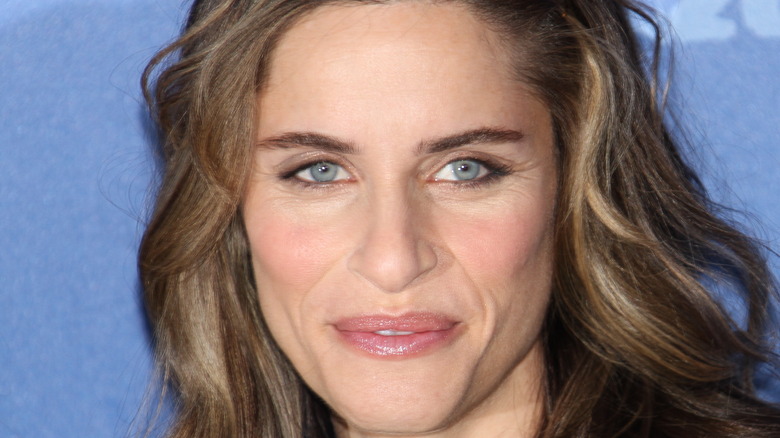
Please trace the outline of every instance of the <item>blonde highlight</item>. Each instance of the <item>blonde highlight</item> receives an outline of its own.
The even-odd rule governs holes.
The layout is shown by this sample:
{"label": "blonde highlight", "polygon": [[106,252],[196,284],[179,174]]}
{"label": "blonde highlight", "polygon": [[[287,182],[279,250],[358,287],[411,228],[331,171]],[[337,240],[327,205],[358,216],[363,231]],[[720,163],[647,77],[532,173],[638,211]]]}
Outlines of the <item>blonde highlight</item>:
{"label": "blonde highlight", "polygon": [[[641,63],[627,14],[650,18],[645,9],[631,1],[498,1],[458,0],[502,34],[519,60],[517,78],[529,84],[550,109],[557,137],[560,169],[553,299],[544,333],[548,358],[547,409],[539,437],[634,436],[776,436],[778,408],[756,399],[752,385],[754,365],[770,358],[764,335],[769,326],[768,305],[777,289],[755,244],[715,215],[717,207],[708,200],[663,124],[664,91],[659,89],[657,52],[649,67]],[[240,210],[251,161],[256,115],[254,96],[260,91],[276,40],[297,20],[324,4],[354,4],[362,1],[197,0],[182,36],[152,59],[141,82],[163,136],[165,168],[156,205],[140,249],[139,263],[149,317],[154,331],[157,359],[176,396],[176,415],[167,437],[333,437],[329,408],[306,387],[275,343],[261,317]],[[749,309],[745,327],[734,320],[702,283],[721,278],[739,283]]]}

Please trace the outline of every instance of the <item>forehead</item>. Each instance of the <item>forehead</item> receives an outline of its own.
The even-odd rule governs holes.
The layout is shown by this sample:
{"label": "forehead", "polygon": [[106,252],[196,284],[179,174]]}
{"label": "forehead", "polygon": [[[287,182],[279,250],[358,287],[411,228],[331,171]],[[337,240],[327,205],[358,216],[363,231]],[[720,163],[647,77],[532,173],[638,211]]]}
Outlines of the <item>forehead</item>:
{"label": "forehead", "polygon": [[470,48],[476,41],[487,42],[495,38],[493,32],[465,5],[456,2],[432,3],[422,1],[405,1],[384,4],[368,3],[341,3],[322,6],[303,16],[283,35],[283,44],[288,48],[301,44],[315,44],[314,49],[322,49],[318,44],[325,40],[328,46],[338,49],[353,47],[355,42],[361,42],[370,47],[378,49],[376,42],[384,43],[385,38],[398,37],[398,41],[414,41],[416,46],[436,46],[443,42]]}
{"label": "forehead", "polygon": [[287,130],[304,130],[337,133],[374,133],[388,139],[391,131],[398,132],[411,129],[413,122],[434,135],[486,125],[511,125],[517,101],[529,101],[530,92],[512,74],[513,61],[502,46],[501,39],[466,7],[456,3],[394,2],[389,4],[330,5],[319,8],[302,18],[283,35],[273,53],[266,82],[259,95],[259,129],[261,136]]}
{"label": "forehead", "polygon": [[[339,69],[353,70],[358,67],[376,78],[392,76],[401,82],[412,66],[415,74],[427,73],[432,75],[454,73],[443,69],[454,68],[472,73],[498,72],[498,67],[503,69],[502,73],[510,74],[507,52],[502,48],[497,35],[464,6],[454,2],[434,4],[426,2],[397,2],[389,4],[343,4],[320,7],[302,18],[283,35],[272,56],[270,85],[289,79],[290,75],[304,76],[316,67],[316,73],[334,72],[337,77],[340,73]],[[385,62],[388,57],[404,58],[404,62],[394,64]],[[284,73],[274,75],[275,71]]]}

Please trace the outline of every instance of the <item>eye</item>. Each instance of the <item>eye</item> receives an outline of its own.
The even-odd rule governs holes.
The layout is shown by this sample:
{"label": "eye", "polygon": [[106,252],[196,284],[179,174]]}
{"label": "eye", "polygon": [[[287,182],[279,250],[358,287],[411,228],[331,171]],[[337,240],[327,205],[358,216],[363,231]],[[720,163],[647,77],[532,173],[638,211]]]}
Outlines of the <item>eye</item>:
{"label": "eye", "polygon": [[492,169],[490,169],[483,163],[477,160],[471,159],[462,159],[447,163],[442,169],[437,172],[434,176],[434,181],[473,181],[484,177],[490,174]]}
{"label": "eye", "polygon": [[318,161],[320,162],[313,163],[297,170],[294,175],[297,178],[303,181],[313,183],[327,183],[350,179],[350,176],[346,170],[341,166],[332,162],[324,161]]}

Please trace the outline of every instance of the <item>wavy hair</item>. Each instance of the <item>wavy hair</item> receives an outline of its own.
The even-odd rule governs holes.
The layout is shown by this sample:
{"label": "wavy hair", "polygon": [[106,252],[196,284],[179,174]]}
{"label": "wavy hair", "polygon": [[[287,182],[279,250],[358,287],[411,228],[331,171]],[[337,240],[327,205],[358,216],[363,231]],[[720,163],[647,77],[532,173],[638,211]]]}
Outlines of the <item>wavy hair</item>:
{"label": "wavy hair", "polygon": [[[756,365],[768,360],[769,307],[777,288],[755,243],[717,216],[718,207],[711,202],[664,125],[663,90],[658,82],[660,30],[645,6],[629,0],[449,0],[466,6],[502,37],[507,50],[518,58],[517,79],[529,85],[551,111],[561,171],[557,217],[553,297],[543,332],[547,359],[546,411],[538,437],[780,437],[780,409],[756,398],[752,382]],[[141,80],[146,99],[163,135],[164,167],[156,203],[140,248],[139,267],[158,360],[166,386],[175,394],[175,413],[167,437],[333,437],[329,408],[308,389],[276,345],[261,316],[240,209],[251,161],[256,95],[261,90],[276,41],[304,15],[325,4],[385,3],[381,0],[195,0],[181,37],[152,58]],[[729,284],[746,304],[745,322],[729,314],[704,284]],[[648,21],[656,30],[652,58],[643,59],[629,16]]]}

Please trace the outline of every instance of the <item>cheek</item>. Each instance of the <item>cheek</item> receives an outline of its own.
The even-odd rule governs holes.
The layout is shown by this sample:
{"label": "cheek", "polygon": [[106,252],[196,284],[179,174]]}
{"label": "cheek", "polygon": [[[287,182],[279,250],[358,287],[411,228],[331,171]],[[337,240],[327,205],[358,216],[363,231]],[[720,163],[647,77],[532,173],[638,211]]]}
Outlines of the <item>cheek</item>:
{"label": "cheek", "polygon": [[303,222],[298,218],[280,214],[278,209],[269,209],[265,211],[275,211],[277,214],[253,214],[245,215],[245,219],[256,280],[261,297],[267,293],[277,294],[289,297],[307,289],[321,278],[337,257],[335,244],[338,240],[338,231],[320,224]]}
{"label": "cheek", "polygon": [[549,276],[549,267],[551,256],[551,228],[550,214],[538,214],[546,209],[534,208],[520,208],[514,206],[507,208],[484,209],[491,214],[466,217],[458,221],[451,221],[443,227],[443,233],[451,251],[458,261],[478,284],[498,286],[495,281],[523,282],[524,284],[535,283]]}

